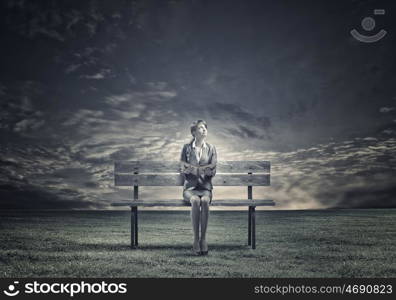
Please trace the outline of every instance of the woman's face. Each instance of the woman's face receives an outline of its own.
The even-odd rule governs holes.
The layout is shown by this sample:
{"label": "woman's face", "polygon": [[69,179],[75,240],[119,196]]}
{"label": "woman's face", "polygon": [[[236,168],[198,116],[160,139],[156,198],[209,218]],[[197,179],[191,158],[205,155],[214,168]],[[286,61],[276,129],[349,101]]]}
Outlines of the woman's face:
{"label": "woman's face", "polygon": [[204,138],[207,136],[207,129],[203,123],[199,123],[197,126],[195,133],[195,137],[199,139]]}

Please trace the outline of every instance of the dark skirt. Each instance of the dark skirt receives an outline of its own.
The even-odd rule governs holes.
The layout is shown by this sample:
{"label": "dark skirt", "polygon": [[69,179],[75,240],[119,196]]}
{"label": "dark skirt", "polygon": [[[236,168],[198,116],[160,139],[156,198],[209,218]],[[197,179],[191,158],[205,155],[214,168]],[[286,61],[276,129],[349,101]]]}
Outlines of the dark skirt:
{"label": "dark skirt", "polygon": [[190,202],[191,197],[193,196],[197,196],[201,197],[204,196],[208,196],[210,199],[210,203],[212,200],[212,193],[210,190],[198,189],[195,189],[191,190],[184,190],[183,193],[183,197],[184,201]]}

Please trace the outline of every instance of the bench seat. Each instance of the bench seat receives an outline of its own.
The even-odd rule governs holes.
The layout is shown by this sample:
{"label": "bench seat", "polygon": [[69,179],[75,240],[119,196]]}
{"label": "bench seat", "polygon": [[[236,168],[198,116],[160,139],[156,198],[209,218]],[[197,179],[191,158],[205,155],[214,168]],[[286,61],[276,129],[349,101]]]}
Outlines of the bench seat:
{"label": "bench seat", "polygon": [[[138,200],[134,201],[132,200],[128,200],[112,203],[112,206],[130,206],[153,207],[157,206],[180,207],[186,207],[191,205],[187,202],[180,199],[174,199],[170,200],[165,200],[161,201],[155,200]],[[223,199],[215,200],[215,198],[209,206],[274,206],[275,202],[272,200],[256,199],[258,200],[234,199]]]}

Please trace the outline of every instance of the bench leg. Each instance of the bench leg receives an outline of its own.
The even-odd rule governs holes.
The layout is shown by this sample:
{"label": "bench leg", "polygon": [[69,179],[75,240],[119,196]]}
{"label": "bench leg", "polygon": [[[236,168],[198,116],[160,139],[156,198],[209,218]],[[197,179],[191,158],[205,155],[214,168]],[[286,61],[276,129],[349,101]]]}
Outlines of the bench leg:
{"label": "bench leg", "polygon": [[135,230],[135,246],[138,246],[138,207],[135,207],[134,213],[135,215],[135,224],[134,222]]}
{"label": "bench leg", "polygon": [[248,244],[250,247],[251,243],[251,224],[252,226],[251,219],[251,206],[249,206],[248,209]]}
{"label": "bench leg", "polygon": [[138,211],[136,206],[131,206],[131,248],[135,248],[138,244]]}
{"label": "bench leg", "polygon": [[256,231],[255,212],[255,208],[253,205],[251,213],[252,231],[252,249],[256,249]]}

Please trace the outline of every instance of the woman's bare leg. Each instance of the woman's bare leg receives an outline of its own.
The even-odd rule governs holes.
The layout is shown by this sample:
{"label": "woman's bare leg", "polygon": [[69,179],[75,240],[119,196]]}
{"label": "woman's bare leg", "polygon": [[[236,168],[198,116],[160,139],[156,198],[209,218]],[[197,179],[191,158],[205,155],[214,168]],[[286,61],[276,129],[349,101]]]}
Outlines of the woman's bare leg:
{"label": "woman's bare leg", "polygon": [[193,195],[190,199],[191,207],[191,217],[193,230],[194,238],[194,242],[193,247],[194,251],[199,252],[200,250],[199,241],[199,237],[200,217],[200,198],[197,196]]}
{"label": "woman's bare leg", "polygon": [[201,214],[200,218],[201,226],[201,237],[200,244],[201,250],[202,252],[206,252],[209,250],[208,249],[206,241],[206,234],[208,222],[209,215],[209,211],[210,197],[208,196],[202,196],[201,201]]}

